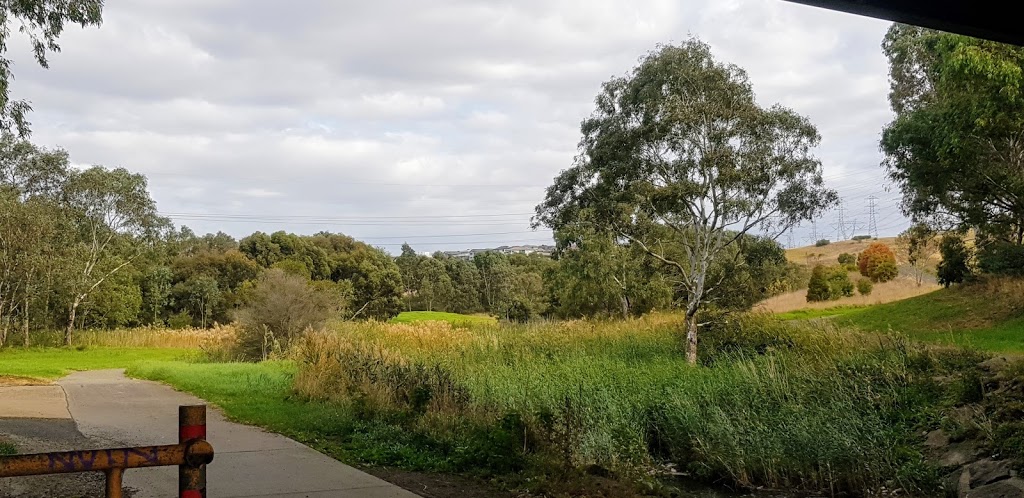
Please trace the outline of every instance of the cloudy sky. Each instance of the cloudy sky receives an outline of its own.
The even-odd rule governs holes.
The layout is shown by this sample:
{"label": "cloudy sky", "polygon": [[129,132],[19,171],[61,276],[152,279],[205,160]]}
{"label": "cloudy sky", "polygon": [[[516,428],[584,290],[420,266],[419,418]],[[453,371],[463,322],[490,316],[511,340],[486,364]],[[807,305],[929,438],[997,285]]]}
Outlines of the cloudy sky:
{"label": "cloudy sky", "polygon": [[[34,65],[25,41],[10,44],[9,53],[16,61],[13,94],[33,102],[33,141],[69,150],[74,163],[119,166],[146,174],[161,212],[201,233],[220,230],[239,237],[255,231],[343,232],[395,252],[404,240],[420,251],[550,242],[550,232],[529,230],[529,217],[554,175],[571,164],[579,136],[578,129],[603,81],[629,71],[640,56],[658,44],[683,41],[693,34],[709,43],[717,57],[747,69],[762,104],[780,103],[810,117],[824,138],[819,151],[829,183],[844,197],[847,218],[867,228],[869,196],[877,196],[878,228],[883,236],[897,233],[907,225],[897,209],[898,194],[885,186],[877,143],[881,127],[888,121],[886,62],[879,49],[886,22],[772,0],[579,0],[551,1],[387,0],[371,2],[236,0],[108,0],[101,28],[68,28],[48,71]],[[835,239],[835,212],[817,222],[818,236]],[[795,231],[793,242],[802,246],[812,236],[810,224]]]}

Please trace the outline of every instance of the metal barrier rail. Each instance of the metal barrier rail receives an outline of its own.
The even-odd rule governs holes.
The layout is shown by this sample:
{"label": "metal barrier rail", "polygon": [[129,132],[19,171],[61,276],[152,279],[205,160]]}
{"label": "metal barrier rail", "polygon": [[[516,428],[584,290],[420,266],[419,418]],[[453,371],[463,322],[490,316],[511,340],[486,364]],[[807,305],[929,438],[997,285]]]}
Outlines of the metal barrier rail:
{"label": "metal barrier rail", "polygon": [[212,461],[214,454],[213,448],[206,440],[206,405],[179,406],[179,443],[174,445],[74,451],[6,456],[0,456],[0,477],[10,477],[95,471],[104,472],[106,476],[106,498],[121,498],[124,469],[175,465],[179,467],[179,498],[206,498],[206,465]]}

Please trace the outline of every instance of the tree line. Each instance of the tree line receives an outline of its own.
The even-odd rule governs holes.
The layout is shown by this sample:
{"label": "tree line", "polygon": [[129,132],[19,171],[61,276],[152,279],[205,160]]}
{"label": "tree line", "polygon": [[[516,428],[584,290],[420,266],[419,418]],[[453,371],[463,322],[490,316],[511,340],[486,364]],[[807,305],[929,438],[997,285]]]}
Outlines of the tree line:
{"label": "tree line", "polygon": [[[207,327],[236,320],[241,309],[266,294],[300,293],[339,319],[388,319],[403,310],[439,310],[463,313],[489,313],[507,320],[521,321],[539,317],[635,316],[654,309],[672,309],[684,296],[660,261],[649,259],[637,244],[610,232],[571,226],[556,231],[556,257],[485,252],[466,260],[440,254],[419,255],[407,243],[397,257],[345,235],[325,232],[308,235],[257,232],[238,240],[222,232],[199,235],[159,215],[144,176],[121,168],[73,168],[65,150],[43,148],[9,134],[0,138],[0,344],[9,342],[20,331],[21,343],[30,344],[32,330],[64,330],[64,342],[71,344],[76,329],[139,326]],[[743,234],[727,256],[716,260],[711,272],[727,282],[712,300],[725,309],[744,308],[771,294],[792,288],[798,280],[781,247],[772,240]],[[276,279],[268,292],[259,286],[269,278]]]}

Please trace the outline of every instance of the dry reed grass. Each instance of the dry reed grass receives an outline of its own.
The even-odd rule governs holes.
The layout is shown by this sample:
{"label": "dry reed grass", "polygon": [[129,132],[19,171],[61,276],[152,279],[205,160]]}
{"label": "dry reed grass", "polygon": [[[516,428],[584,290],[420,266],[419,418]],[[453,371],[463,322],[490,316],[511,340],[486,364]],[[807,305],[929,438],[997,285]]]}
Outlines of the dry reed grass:
{"label": "dry reed grass", "polygon": [[[907,277],[900,277],[892,281],[875,284],[870,295],[865,296],[857,294],[851,297],[844,297],[837,301],[807,302],[806,297],[806,290],[801,290],[778,295],[758,303],[755,307],[756,310],[777,313],[806,309],[825,309],[840,306],[867,306],[886,303],[901,300],[935,291],[943,287],[933,282],[924,282],[919,286],[913,278]],[[859,273],[853,272],[849,276],[854,282],[861,277]]]}
{"label": "dry reed grass", "polygon": [[229,347],[234,343],[237,336],[237,328],[231,325],[218,325],[209,329],[194,328],[182,329],[174,329],[151,327],[109,330],[90,330],[77,332],[75,336],[75,344],[80,346],[95,347],[154,348],[165,349],[197,349],[206,351]]}

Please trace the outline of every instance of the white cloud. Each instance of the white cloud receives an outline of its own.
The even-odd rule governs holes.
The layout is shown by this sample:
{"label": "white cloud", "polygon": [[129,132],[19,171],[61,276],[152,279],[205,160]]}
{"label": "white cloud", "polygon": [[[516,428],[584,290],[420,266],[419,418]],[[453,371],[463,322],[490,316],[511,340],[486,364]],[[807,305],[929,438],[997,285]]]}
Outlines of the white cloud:
{"label": "white cloud", "polygon": [[[579,121],[589,113],[602,81],[630,70],[640,56],[660,43],[679,42],[694,34],[709,42],[717,57],[746,68],[762,103],[782,103],[811,118],[824,136],[819,154],[830,176],[855,210],[873,192],[891,205],[896,194],[883,192],[876,137],[888,118],[886,68],[879,45],[887,23],[773,0],[626,1],[538,0],[487,2],[440,0],[427,5],[409,0],[351,3],[301,0],[284,9],[272,0],[141,0],[107,4],[104,24],[98,29],[68,28],[48,71],[35,67],[24,39],[11,44],[10,53],[16,57],[14,95],[33,101],[34,140],[46,145],[66,147],[77,163],[122,166],[147,174],[160,210],[171,213],[243,213],[278,217],[251,223],[223,220],[182,220],[200,231],[224,230],[239,236],[255,230],[338,230],[397,248],[397,238],[515,231],[505,236],[460,237],[447,247],[463,247],[462,241],[497,239],[509,244],[546,237],[527,230],[530,212],[557,171],[570,166],[576,151]],[[308,224],[299,215],[364,221]],[[433,250],[445,246],[439,237],[416,249]],[[427,225],[428,216],[465,216]]]}

